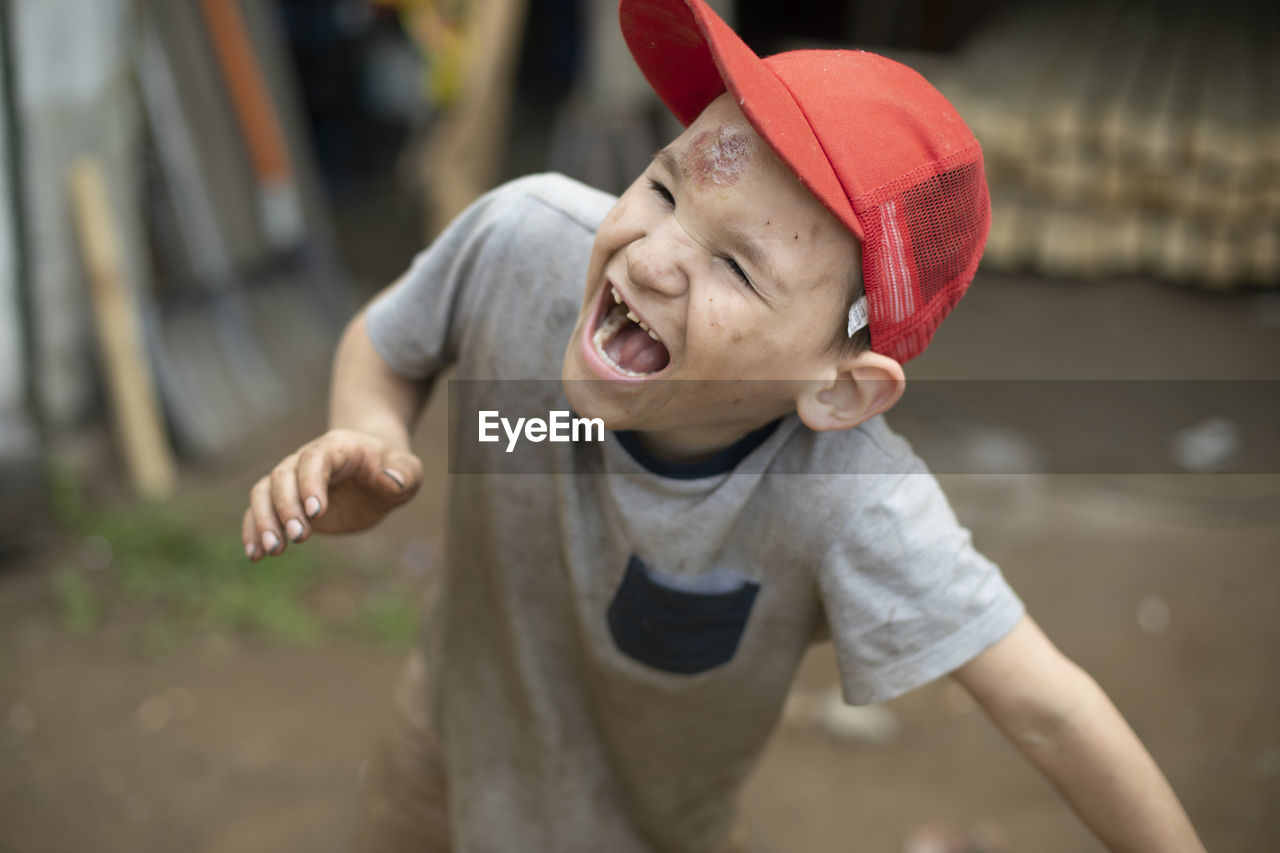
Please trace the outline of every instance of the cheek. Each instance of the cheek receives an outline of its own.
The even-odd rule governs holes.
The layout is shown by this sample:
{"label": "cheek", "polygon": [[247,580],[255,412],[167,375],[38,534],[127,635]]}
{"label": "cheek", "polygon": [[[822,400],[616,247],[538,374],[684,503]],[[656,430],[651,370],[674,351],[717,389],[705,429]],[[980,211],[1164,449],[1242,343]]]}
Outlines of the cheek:
{"label": "cheek", "polygon": [[621,227],[623,223],[628,215],[630,204],[629,200],[624,196],[614,206],[606,215],[602,221],[598,231],[599,234],[607,234]]}
{"label": "cheek", "polygon": [[730,339],[735,327],[732,321],[732,313],[729,309],[727,296],[701,296],[695,307],[696,312],[697,326],[703,329],[708,339],[721,346]]}
{"label": "cheek", "polygon": [[603,273],[603,268],[611,257],[615,255],[632,239],[636,229],[631,221],[632,201],[623,196],[605,216],[596,232],[592,247],[588,273],[589,281],[584,303],[591,301],[591,283]]}
{"label": "cheek", "polygon": [[[745,355],[753,355],[769,349],[763,336],[754,331],[758,324],[740,295],[722,292],[717,294],[701,297],[697,303],[693,326],[699,330],[700,343],[706,347],[713,359],[741,363]],[[750,347],[750,353],[743,352]]]}

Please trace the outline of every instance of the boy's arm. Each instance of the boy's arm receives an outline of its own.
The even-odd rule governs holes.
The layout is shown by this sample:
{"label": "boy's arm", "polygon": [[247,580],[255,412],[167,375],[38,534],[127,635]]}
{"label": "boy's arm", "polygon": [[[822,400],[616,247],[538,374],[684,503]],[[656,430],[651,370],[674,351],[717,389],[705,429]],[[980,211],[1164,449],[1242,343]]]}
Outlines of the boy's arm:
{"label": "boy's arm", "polygon": [[421,461],[409,450],[412,429],[431,384],[408,380],[393,372],[373,347],[368,335],[363,311],[352,320],[342,336],[335,358],[330,404],[330,430],[288,456],[251,488],[249,505],[242,522],[242,542],[251,561],[283,552],[287,541],[302,542],[313,532],[340,533],[366,529],[413,496],[421,482]]}
{"label": "boy's arm", "polygon": [[391,369],[372,345],[366,326],[367,307],[354,317],[345,330],[336,352],[331,387],[329,413],[331,430],[354,430],[378,436],[398,449],[408,450],[413,426],[432,383],[406,379]]}
{"label": "boy's arm", "polygon": [[1028,616],[1010,634],[953,674],[1024,754],[1050,779],[1093,832],[1113,851],[1145,851],[1169,853],[1205,850],[1179,801],[1157,765],[1103,691],[1090,676],[1060,653]]}

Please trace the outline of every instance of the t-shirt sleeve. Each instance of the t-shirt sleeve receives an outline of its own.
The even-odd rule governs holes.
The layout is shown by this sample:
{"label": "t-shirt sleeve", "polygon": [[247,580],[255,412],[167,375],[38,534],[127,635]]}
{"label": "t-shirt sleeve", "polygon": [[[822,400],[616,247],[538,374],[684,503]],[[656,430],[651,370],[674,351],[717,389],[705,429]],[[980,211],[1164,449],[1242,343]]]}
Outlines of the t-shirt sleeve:
{"label": "t-shirt sleeve", "polygon": [[959,524],[936,479],[916,460],[908,473],[883,474],[849,518],[818,568],[818,583],[835,651],[845,700],[854,705],[888,700],[954,670],[1009,633],[1025,610],[996,565],[975,550],[969,532]]}
{"label": "t-shirt sleeve", "polygon": [[478,267],[493,267],[494,260],[483,255],[508,251],[502,235],[513,217],[513,207],[520,205],[528,179],[502,186],[482,196],[457,216],[429,247],[417,255],[406,273],[369,306],[365,323],[373,346],[391,368],[408,379],[429,378],[457,359],[459,346],[466,337],[466,328],[476,306],[484,304],[486,288],[491,282],[484,276],[474,274]]}

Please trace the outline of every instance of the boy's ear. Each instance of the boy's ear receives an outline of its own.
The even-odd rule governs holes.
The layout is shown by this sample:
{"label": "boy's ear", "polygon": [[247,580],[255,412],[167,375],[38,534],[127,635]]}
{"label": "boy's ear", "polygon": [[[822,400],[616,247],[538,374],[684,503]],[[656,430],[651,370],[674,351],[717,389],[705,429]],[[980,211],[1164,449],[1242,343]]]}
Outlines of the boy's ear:
{"label": "boy's ear", "polygon": [[809,387],[797,399],[797,414],[805,425],[816,431],[842,430],[851,428],[889,409],[899,400],[905,389],[905,377],[902,366],[894,359],[875,352],[866,351],[857,355],[843,359],[837,364],[835,377],[826,383]]}

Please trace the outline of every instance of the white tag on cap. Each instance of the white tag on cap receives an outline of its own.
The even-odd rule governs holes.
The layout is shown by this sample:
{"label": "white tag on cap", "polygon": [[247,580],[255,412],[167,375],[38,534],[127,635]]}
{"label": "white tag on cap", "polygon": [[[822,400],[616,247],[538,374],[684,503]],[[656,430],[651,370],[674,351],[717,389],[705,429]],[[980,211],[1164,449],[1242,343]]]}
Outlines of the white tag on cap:
{"label": "white tag on cap", "polygon": [[860,330],[868,325],[868,305],[866,296],[864,295],[857,299],[851,307],[848,315],[847,336],[851,338]]}

